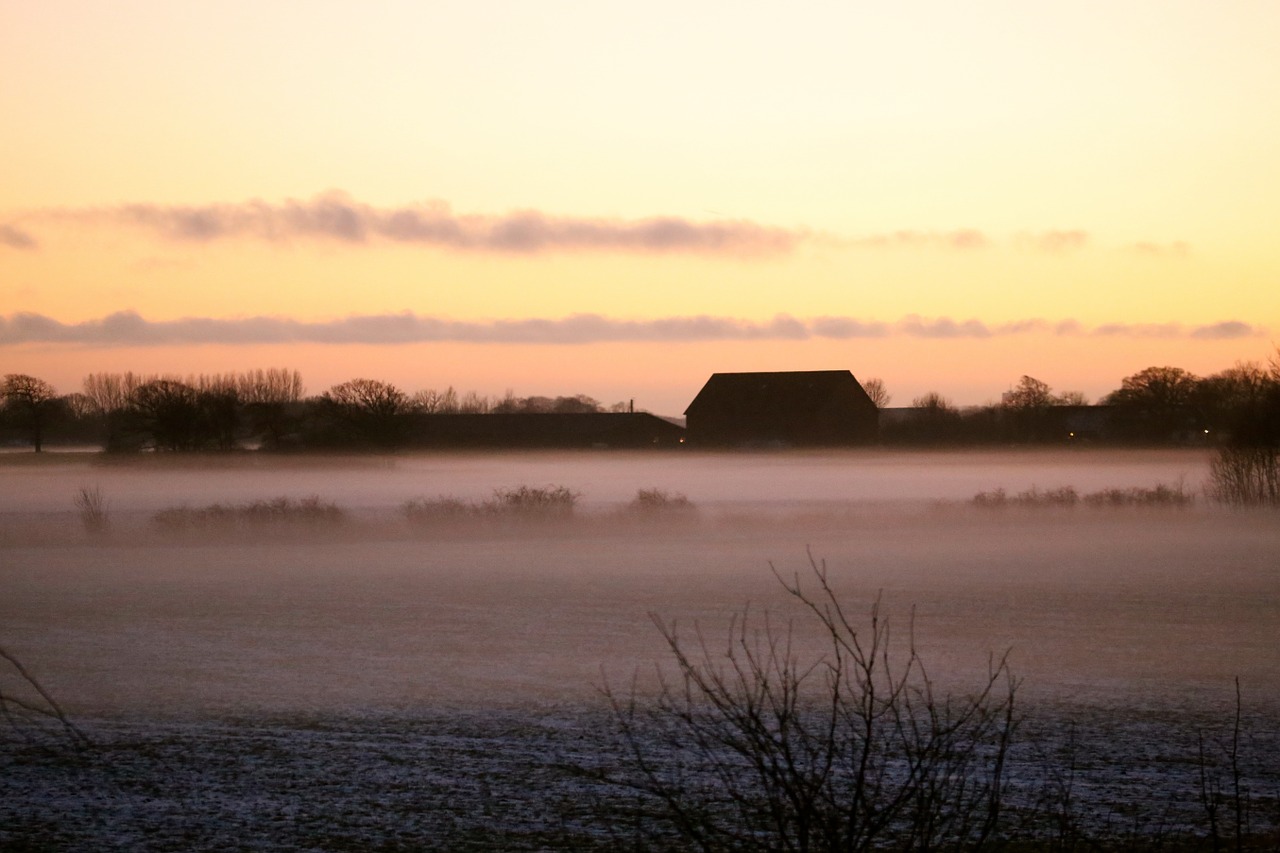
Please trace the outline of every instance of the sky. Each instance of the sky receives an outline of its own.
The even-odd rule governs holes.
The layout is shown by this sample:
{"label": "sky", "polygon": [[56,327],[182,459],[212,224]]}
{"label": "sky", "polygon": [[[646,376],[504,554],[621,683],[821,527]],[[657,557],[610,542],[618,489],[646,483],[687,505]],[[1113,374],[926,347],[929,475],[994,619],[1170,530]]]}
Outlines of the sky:
{"label": "sky", "polygon": [[1145,366],[1172,364],[1203,375],[1275,354],[1280,324],[1280,7],[1271,0],[1033,3],[1012,0],[865,2],[411,2],[111,0],[0,1],[0,373],[32,373],[71,393],[91,371],[220,372],[279,366],[300,369],[311,394],[356,376],[390,380],[408,391],[451,386],[490,395],[585,395],[678,415],[713,371],[849,369],[860,379],[883,378],[896,406],[934,390],[963,405],[994,401],[1025,374],[1096,399]]}

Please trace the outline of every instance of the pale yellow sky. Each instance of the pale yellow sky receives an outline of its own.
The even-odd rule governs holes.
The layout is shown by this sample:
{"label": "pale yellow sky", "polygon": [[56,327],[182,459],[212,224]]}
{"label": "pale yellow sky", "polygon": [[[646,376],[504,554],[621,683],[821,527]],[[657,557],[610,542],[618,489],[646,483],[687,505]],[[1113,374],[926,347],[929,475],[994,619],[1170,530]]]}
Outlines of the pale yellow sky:
{"label": "pale yellow sky", "polygon": [[[618,3],[66,2],[0,3],[0,318],[0,372],[34,372],[71,391],[91,369],[227,370],[281,363],[301,369],[313,391],[358,374],[419,386],[451,384],[488,393],[586,393],[674,414],[712,370],[838,368],[884,377],[899,403],[933,388],[968,404],[994,398],[1024,373],[1097,396],[1145,365],[1171,363],[1202,373],[1271,354],[1280,319],[1280,7],[1272,2],[943,3]],[[412,332],[386,333],[388,314],[418,317]],[[529,344],[527,320],[547,321],[554,331]],[[98,326],[118,311],[139,314],[139,324]],[[562,322],[579,314],[600,315],[588,328]]]}

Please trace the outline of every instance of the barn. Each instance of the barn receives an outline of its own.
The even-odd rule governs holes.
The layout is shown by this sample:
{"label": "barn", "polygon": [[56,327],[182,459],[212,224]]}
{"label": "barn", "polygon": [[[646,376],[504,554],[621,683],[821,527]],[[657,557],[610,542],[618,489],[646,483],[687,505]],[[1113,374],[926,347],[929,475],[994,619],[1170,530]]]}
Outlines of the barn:
{"label": "barn", "polygon": [[846,370],[732,373],[714,373],[685,411],[688,443],[699,446],[843,446],[869,443],[876,440],[878,432],[878,409],[850,371]]}

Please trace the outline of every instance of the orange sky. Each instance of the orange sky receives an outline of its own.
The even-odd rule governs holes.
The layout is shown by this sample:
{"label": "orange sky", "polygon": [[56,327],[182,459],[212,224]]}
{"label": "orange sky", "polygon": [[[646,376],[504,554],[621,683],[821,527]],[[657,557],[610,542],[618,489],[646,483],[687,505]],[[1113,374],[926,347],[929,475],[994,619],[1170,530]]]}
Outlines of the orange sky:
{"label": "orange sky", "polygon": [[678,414],[712,370],[844,368],[885,379],[896,404],[933,389],[966,404],[994,399],[1025,373],[1096,398],[1145,365],[1174,364],[1203,374],[1274,353],[1280,312],[1280,10],[1272,2],[904,3],[876,10],[855,4],[611,3],[310,3],[302,16],[292,4],[53,1],[0,8],[0,159],[0,372],[34,372],[70,392],[90,370],[219,371],[278,365],[300,368],[312,392],[357,375],[390,379],[410,390],[449,385],[490,394],[583,394]]}

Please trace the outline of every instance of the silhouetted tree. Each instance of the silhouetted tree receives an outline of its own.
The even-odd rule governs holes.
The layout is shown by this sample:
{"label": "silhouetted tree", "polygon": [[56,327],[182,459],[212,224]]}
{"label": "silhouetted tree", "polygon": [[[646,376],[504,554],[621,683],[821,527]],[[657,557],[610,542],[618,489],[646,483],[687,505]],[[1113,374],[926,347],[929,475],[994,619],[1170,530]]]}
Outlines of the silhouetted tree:
{"label": "silhouetted tree", "polygon": [[202,444],[207,442],[220,450],[230,450],[236,446],[240,428],[241,403],[239,393],[239,378],[236,374],[201,374],[188,381],[197,391],[200,414],[199,429],[201,433]]}
{"label": "silhouetted tree", "polygon": [[411,404],[414,409],[425,414],[452,414],[458,412],[458,394],[451,386],[442,391],[437,391],[433,389],[426,389],[416,392],[411,399]]}
{"label": "silhouetted tree", "polygon": [[83,393],[94,409],[99,426],[99,438],[106,450],[113,451],[136,448],[131,440],[129,410],[131,396],[136,388],[144,382],[158,377],[145,378],[132,372],[118,373],[101,372],[85,376],[82,385]]}
{"label": "silhouetted tree", "polygon": [[1240,362],[1230,368],[1200,380],[1195,395],[1197,410],[1203,414],[1205,423],[1215,436],[1228,443],[1255,445],[1272,443],[1279,437],[1280,426],[1275,423],[1279,414],[1280,380],[1260,364],[1253,362]]}
{"label": "silhouetted tree", "polygon": [[396,446],[402,440],[406,416],[413,408],[409,396],[392,384],[371,379],[357,378],[331,387],[319,401],[321,408],[328,414],[336,418],[344,429],[346,440],[352,443],[387,448]]}
{"label": "silhouetted tree", "polygon": [[521,398],[516,397],[512,390],[508,389],[502,398],[493,404],[491,408],[491,413],[500,414],[506,414],[519,413],[524,402]]}
{"label": "silhouetted tree", "polygon": [[156,450],[180,451],[197,449],[203,444],[202,411],[199,392],[189,384],[173,379],[154,379],[138,386],[130,393],[128,412],[134,428],[150,437]]}
{"label": "silhouetted tree", "polygon": [[1045,441],[1053,437],[1055,424],[1050,410],[1059,403],[1047,383],[1024,374],[1016,386],[1002,395],[1001,406],[1010,438],[1019,441]]}
{"label": "silhouetted tree", "polygon": [[0,386],[0,402],[6,415],[11,422],[26,434],[36,453],[42,452],[45,433],[48,427],[62,411],[62,404],[54,387],[44,380],[25,374],[7,374]]}
{"label": "silhouetted tree", "polygon": [[879,378],[870,378],[861,383],[864,390],[878,409],[886,408],[891,400],[891,396],[888,391],[885,382]]}
{"label": "silhouetted tree", "polygon": [[1016,386],[1003,394],[1001,400],[1001,405],[1009,409],[1019,409],[1030,410],[1046,408],[1055,405],[1056,401],[1049,385],[1042,381],[1027,375],[1023,375]]}
{"label": "silhouetted tree", "polygon": [[1168,441],[1183,437],[1196,427],[1197,418],[1194,406],[1198,384],[1196,376],[1182,368],[1163,366],[1147,368],[1122,380],[1121,388],[1107,396],[1104,402],[1115,407],[1118,426],[1132,439],[1157,442]]}
{"label": "silhouetted tree", "polygon": [[296,426],[296,418],[292,414],[303,400],[304,388],[301,374],[295,370],[280,368],[259,369],[240,374],[237,384],[239,400],[249,421],[250,429],[259,436],[265,447],[278,448],[284,444],[286,435]]}
{"label": "silhouetted tree", "polygon": [[602,411],[600,402],[584,394],[579,394],[571,397],[560,396],[555,399],[552,411],[559,413],[594,413]]}
{"label": "silhouetted tree", "polygon": [[962,419],[960,413],[953,403],[939,392],[931,391],[912,400],[910,417],[894,429],[887,431],[887,437],[909,443],[928,444],[955,442],[961,438]]}
{"label": "silhouetted tree", "polygon": [[457,412],[465,414],[482,414],[491,413],[492,405],[488,398],[473,391],[464,394],[457,404]]}
{"label": "silhouetted tree", "polygon": [[1090,405],[1088,399],[1084,393],[1079,391],[1067,391],[1057,396],[1057,405],[1066,406],[1073,406],[1077,407]]}

